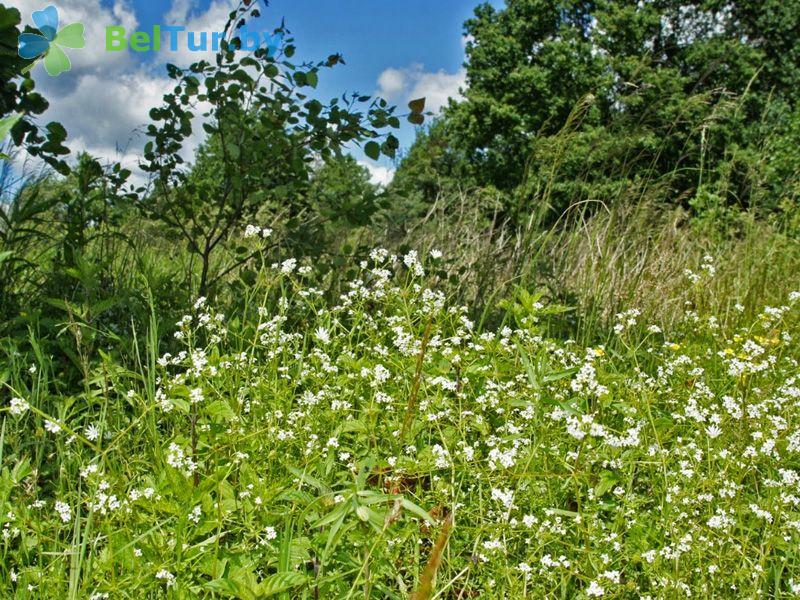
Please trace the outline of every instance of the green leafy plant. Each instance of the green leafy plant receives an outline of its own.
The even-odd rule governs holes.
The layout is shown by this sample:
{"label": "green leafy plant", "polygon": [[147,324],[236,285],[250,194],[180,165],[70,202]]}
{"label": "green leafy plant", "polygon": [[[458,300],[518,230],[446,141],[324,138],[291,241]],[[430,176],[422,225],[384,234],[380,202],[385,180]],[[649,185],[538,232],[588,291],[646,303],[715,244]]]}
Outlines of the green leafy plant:
{"label": "green leafy plant", "polygon": [[[165,97],[165,104],[151,112],[154,123],[147,128],[151,139],[145,148],[146,168],[154,177],[154,189],[142,203],[148,214],[162,220],[181,237],[199,262],[199,293],[204,296],[219,278],[210,272],[219,247],[253,219],[279,221],[289,239],[310,217],[306,194],[315,162],[339,156],[346,144],[365,142],[366,154],[394,156],[399,144],[394,134],[380,134],[380,129],[399,127],[399,119],[385,101],[357,95],[333,99],[328,105],[309,97],[306,91],[316,87],[320,71],[343,62],[339,54],[330,55],[325,61],[298,65],[292,62],[296,47],[284,27],[275,32],[284,35],[279,49],[262,48],[242,57],[237,31],[247,18],[259,14],[255,4],[246,3],[230,14],[221,48],[213,63],[202,61],[185,70],[169,66],[169,75],[177,82],[174,91]],[[208,137],[192,168],[186,168],[180,151],[197,126],[202,112],[202,127]],[[223,266],[223,273],[253,257],[246,251]],[[363,214],[344,215],[362,220]]]}

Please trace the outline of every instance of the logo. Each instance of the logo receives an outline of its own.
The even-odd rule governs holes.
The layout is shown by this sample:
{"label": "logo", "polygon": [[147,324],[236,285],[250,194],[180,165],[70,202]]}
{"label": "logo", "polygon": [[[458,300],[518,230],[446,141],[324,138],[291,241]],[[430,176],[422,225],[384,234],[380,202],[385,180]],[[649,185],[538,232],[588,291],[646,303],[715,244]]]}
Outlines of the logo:
{"label": "logo", "polygon": [[26,72],[33,68],[39,61],[43,59],[45,70],[51,76],[56,76],[71,69],[71,61],[62,48],[80,49],[85,47],[84,28],[83,23],[73,23],[58,31],[59,19],[58,12],[55,6],[51,5],[40,11],[32,12],[32,18],[41,35],[30,33],[22,33],[19,37],[18,53],[21,58],[36,61],[25,69]]}
{"label": "logo", "polygon": [[[136,52],[162,52],[162,37],[165,33],[169,51],[175,52],[184,49],[193,52],[219,51],[221,42],[225,37],[225,32],[187,31],[186,26],[168,25],[154,25],[152,31],[138,31],[128,32],[123,26],[106,26],[105,50],[109,53],[129,50]],[[283,39],[284,33],[280,29],[271,35],[267,32],[249,30],[246,25],[238,30],[236,36],[239,40],[241,51],[253,51],[266,47],[267,56],[274,57],[278,51]]]}

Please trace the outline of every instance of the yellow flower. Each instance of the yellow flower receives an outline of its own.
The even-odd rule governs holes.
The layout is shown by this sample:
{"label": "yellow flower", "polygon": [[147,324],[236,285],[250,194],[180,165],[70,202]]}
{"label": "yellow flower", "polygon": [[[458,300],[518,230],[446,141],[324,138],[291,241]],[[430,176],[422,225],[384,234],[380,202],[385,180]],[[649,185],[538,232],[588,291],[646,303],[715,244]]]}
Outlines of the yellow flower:
{"label": "yellow flower", "polygon": [[681,345],[676,343],[673,343],[669,345],[669,348],[674,351],[679,350],[681,347]]}

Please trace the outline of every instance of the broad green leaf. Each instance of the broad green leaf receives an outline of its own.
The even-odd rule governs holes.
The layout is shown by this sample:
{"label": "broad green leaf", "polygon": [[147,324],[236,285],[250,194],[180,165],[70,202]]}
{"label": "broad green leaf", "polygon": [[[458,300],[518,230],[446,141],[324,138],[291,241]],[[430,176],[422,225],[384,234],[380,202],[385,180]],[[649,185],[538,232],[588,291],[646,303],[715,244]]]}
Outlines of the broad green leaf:
{"label": "broad green leaf", "polygon": [[204,410],[212,417],[218,417],[228,421],[230,421],[236,418],[236,416],[233,410],[227,402],[223,400],[218,400],[208,404]]}
{"label": "broad green leaf", "polygon": [[231,579],[216,579],[205,584],[203,588],[224,595],[228,597],[237,598],[241,600],[255,600],[259,597],[256,592],[250,589],[245,583]]}
{"label": "broad green leaf", "polygon": [[401,503],[404,508],[410,512],[427,521],[429,524],[434,525],[436,524],[436,520],[426,511],[422,508],[416,504],[405,498],[401,498]]}
{"label": "broad green leaf", "polygon": [[233,143],[228,143],[225,147],[230,159],[234,160],[234,161],[239,159],[241,155],[241,149],[237,144]]}
{"label": "broad green leaf", "polygon": [[101,300],[91,305],[91,309],[94,316],[96,316],[102,313],[107,311],[117,305],[121,300],[120,298],[109,298],[104,300]]}
{"label": "broad green leaf", "polygon": [[354,432],[358,432],[365,433],[369,432],[369,428],[365,422],[359,419],[348,419],[341,424],[336,430],[337,436],[343,433]]}
{"label": "broad green leaf", "polygon": [[359,519],[370,524],[379,534],[382,530],[386,521],[386,517],[385,513],[380,513],[365,505],[363,505],[358,508],[356,512]]}
{"label": "broad green leaf", "polygon": [[578,512],[554,508],[549,508],[551,509],[547,509],[549,513],[567,517],[574,518],[579,516]]}
{"label": "broad green leaf", "polygon": [[353,528],[355,522],[343,526],[345,514],[342,518],[336,522],[330,530],[328,534],[325,547],[323,551],[322,559],[323,563],[327,563],[328,558],[330,557],[344,535]]}
{"label": "broad green leaf", "polygon": [[271,575],[260,582],[257,588],[258,598],[264,598],[290,591],[305,585],[308,581],[308,577],[302,573],[296,572],[284,572]]}
{"label": "broad green leaf", "polygon": [[322,517],[312,524],[312,528],[318,528],[323,527],[335,521],[343,519],[351,508],[349,502],[341,502],[336,508],[326,515]]}
{"label": "broad green leaf", "polygon": [[320,492],[327,495],[331,491],[329,487],[318,479],[299,469],[290,465],[286,465],[288,470],[302,481],[307,484],[315,488]]}
{"label": "broad green leaf", "polygon": [[291,569],[291,545],[293,524],[291,519],[285,519],[283,535],[281,537],[281,541],[279,553],[278,568],[279,572],[289,572]]}
{"label": "broad green leaf", "polygon": [[374,141],[370,141],[365,144],[364,151],[366,155],[370,158],[377,161],[380,156],[380,147],[378,143]]}
{"label": "broad green leaf", "polygon": [[23,115],[19,113],[14,113],[0,119],[0,142],[4,139],[17,122],[21,119]]}
{"label": "broad green leaf", "polygon": [[612,488],[618,482],[618,478],[612,471],[605,470],[601,473],[598,484],[595,487],[595,494],[598,498],[602,496]]}
{"label": "broad green leaf", "polygon": [[424,111],[425,105],[425,97],[412,100],[407,104],[412,113],[420,114]]}
{"label": "broad green leaf", "polygon": [[564,370],[553,372],[544,376],[543,381],[546,382],[551,382],[566,378],[572,376],[577,370],[577,368],[572,368]]}
{"label": "broad green leaf", "polygon": [[188,401],[184,399],[172,397],[167,401],[181,412],[187,414],[190,412],[190,405]]}
{"label": "broad green leaf", "polygon": [[50,305],[64,311],[64,312],[71,313],[74,315],[81,315],[83,311],[82,311],[80,307],[68,301],[57,298],[45,298],[45,302]]}
{"label": "broad green leaf", "polygon": [[310,559],[309,550],[311,546],[309,539],[304,537],[292,539],[289,550],[290,563],[291,567],[297,567],[302,565]]}

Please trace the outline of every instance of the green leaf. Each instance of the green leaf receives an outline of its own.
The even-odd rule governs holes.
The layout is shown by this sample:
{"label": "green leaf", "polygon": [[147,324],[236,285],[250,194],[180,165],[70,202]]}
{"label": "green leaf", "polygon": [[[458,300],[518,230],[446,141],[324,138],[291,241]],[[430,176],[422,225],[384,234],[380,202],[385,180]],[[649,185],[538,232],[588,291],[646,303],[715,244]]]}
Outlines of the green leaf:
{"label": "green leaf", "polygon": [[256,592],[252,590],[244,583],[236,580],[223,578],[214,580],[206,583],[203,587],[208,590],[231,597],[243,600],[256,600],[257,596]]}
{"label": "green leaf", "polygon": [[77,305],[73,304],[68,301],[57,298],[45,298],[44,301],[48,304],[61,310],[65,312],[70,313],[77,315],[81,315],[83,311]]}
{"label": "green leaf", "polygon": [[17,122],[21,119],[23,115],[18,113],[14,113],[0,119],[0,142],[4,139]]}
{"label": "green leaf", "polygon": [[412,113],[420,114],[424,111],[425,105],[425,97],[412,100],[407,104]]}
{"label": "green leaf", "polygon": [[205,409],[206,413],[213,417],[217,417],[230,422],[236,418],[236,414],[227,402],[223,400],[217,400],[207,405]]}
{"label": "green leaf", "polygon": [[379,513],[365,505],[360,505],[356,511],[357,516],[360,520],[369,524],[379,533],[381,532],[385,523],[386,519],[385,513]]}
{"label": "green leaf", "polygon": [[307,73],[306,74],[306,81],[308,85],[314,88],[316,88],[318,81],[318,76],[316,72],[311,71]]}
{"label": "green leaf", "polygon": [[571,518],[574,518],[580,516],[578,512],[554,508],[547,509],[550,513]]}
{"label": "green leaf", "polygon": [[599,498],[609,491],[618,481],[618,477],[613,472],[605,470],[601,473],[599,481],[595,488],[595,495]]}
{"label": "green leaf", "polygon": [[325,526],[338,520],[343,520],[351,508],[350,504],[346,502],[341,502],[336,508],[326,515],[314,522],[312,526],[314,528],[320,528]]}
{"label": "green leaf", "polygon": [[279,555],[278,568],[279,572],[289,572],[291,568],[291,559],[292,523],[292,519],[286,519],[284,525],[284,531],[281,540]]}
{"label": "green leaf", "polygon": [[272,575],[260,582],[257,588],[257,593],[259,598],[263,598],[272,596],[286,592],[304,586],[308,581],[308,577],[302,573],[296,572],[285,572]]}
{"label": "green leaf", "polygon": [[241,155],[241,151],[239,146],[234,143],[228,143],[225,147],[228,154],[231,159],[235,161],[239,159]]}
{"label": "green leaf", "polygon": [[401,504],[405,509],[423,519],[432,525],[436,525],[437,523],[435,519],[426,511],[422,508],[416,504],[405,498],[401,498]]}
{"label": "green leaf", "polygon": [[288,464],[286,468],[293,474],[307,484],[317,489],[321,494],[328,494],[331,490],[327,485],[303,471]]}
{"label": "green leaf", "polygon": [[366,155],[370,158],[377,161],[380,156],[380,147],[378,143],[374,141],[370,141],[365,144],[364,151]]}
{"label": "green leaf", "polygon": [[168,402],[171,404],[181,412],[187,414],[190,412],[190,406],[188,401],[184,399],[180,398],[175,398],[173,397],[168,399]]}
{"label": "green leaf", "polygon": [[311,559],[309,551],[311,544],[308,538],[301,538],[292,539],[289,548],[289,558],[291,567],[300,567]]}

